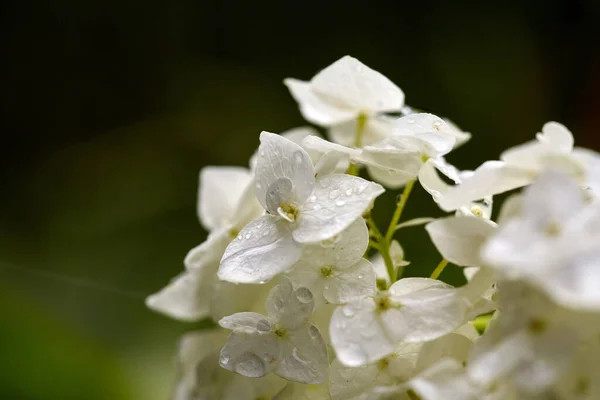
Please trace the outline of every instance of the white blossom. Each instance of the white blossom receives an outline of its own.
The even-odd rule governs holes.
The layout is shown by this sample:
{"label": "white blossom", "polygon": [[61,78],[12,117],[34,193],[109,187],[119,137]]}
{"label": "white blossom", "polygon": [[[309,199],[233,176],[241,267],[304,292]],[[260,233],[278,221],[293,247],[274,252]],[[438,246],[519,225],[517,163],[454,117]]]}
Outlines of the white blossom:
{"label": "white blossom", "polygon": [[324,382],[328,364],[327,348],[318,328],[308,322],[314,308],[313,296],[309,289],[302,287],[294,289],[289,281],[285,280],[271,290],[266,305],[268,316],[250,312],[238,313],[223,318],[218,323],[223,327],[233,331],[221,351],[219,361],[222,367],[248,377],[260,377],[272,372],[283,378],[298,382],[315,384]]}
{"label": "white blossom", "polygon": [[329,174],[315,177],[315,171],[309,156],[300,146],[278,135],[262,132],[255,174],[255,185],[257,198],[269,214],[246,225],[225,251],[218,273],[220,279],[238,283],[257,283],[266,281],[278,274],[289,270],[300,258],[303,245],[329,239],[341,232],[370,208],[374,199],[384,191],[381,186],[358,177],[340,174]]}

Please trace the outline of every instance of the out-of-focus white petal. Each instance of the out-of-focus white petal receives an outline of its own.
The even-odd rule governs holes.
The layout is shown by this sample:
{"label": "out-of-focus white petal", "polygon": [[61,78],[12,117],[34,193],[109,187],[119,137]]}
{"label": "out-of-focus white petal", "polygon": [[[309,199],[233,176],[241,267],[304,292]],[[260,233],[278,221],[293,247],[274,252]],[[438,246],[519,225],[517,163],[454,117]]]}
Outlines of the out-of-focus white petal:
{"label": "out-of-focus white petal", "polygon": [[[246,400],[267,399],[271,399],[285,386],[286,382],[284,379],[280,378],[273,374],[269,374],[260,378],[247,378],[247,377],[236,374],[232,376],[230,381],[224,389],[222,400]],[[206,398],[206,400],[210,400],[210,398]]]}
{"label": "out-of-focus white petal", "polygon": [[228,226],[209,233],[207,240],[189,251],[184,260],[184,264],[188,270],[201,270],[206,266],[210,267],[219,263],[227,246],[231,240],[231,230]]}
{"label": "out-of-focus white petal", "polygon": [[306,120],[318,125],[325,126],[330,126],[354,119],[358,114],[356,109],[340,107],[333,102],[328,101],[328,99],[321,96],[313,91],[310,83],[291,78],[286,78],[283,83],[288,87],[292,96],[299,104],[301,113]]}
{"label": "out-of-focus white petal", "polygon": [[287,270],[300,258],[301,249],[294,241],[285,222],[277,217],[267,215],[248,224],[230,244],[225,251],[218,272],[219,279],[237,283],[260,283],[269,280],[278,274]]}
{"label": "out-of-focus white petal", "polygon": [[439,203],[441,208],[446,211],[452,211],[457,209],[464,205],[483,198],[501,193],[527,185],[533,180],[534,176],[523,170],[512,168],[500,161],[487,161],[478,168],[469,179],[447,191],[445,196],[441,197]]}
{"label": "out-of-focus white petal", "polygon": [[408,385],[422,400],[447,400],[451,399],[470,400],[481,400],[485,399],[473,384],[469,381],[464,373],[464,369],[458,361],[450,358],[442,360],[431,368],[409,382]]}
{"label": "out-of-focus white petal", "polygon": [[360,259],[356,264],[345,269],[336,271],[325,286],[323,294],[326,300],[334,304],[343,304],[360,297],[375,295],[376,289],[376,281],[375,272],[371,263],[365,259]]}
{"label": "out-of-focus white petal", "polygon": [[415,178],[414,173],[405,171],[399,171],[374,165],[367,165],[367,170],[369,174],[373,180],[379,183],[387,188],[394,189],[398,189],[406,185],[407,183]]}
{"label": "out-of-focus white petal", "polygon": [[370,207],[375,198],[385,191],[381,186],[358,177],[346,175],[328,175],[318,179],[313,193],[301,211],[300,220],[298,225],[293,232],[294,239],[298,242],[303,243],[317,242],[331,238],[344,230]]}
{"label": "out-of-focus white petal", "polygon": [[212,166],[201,169],[199,180],[200,181],[199,188],[198,214],[201,222],[208,231],[222,226],[229,223],[235,212],[240,198],[243,192],[252,180],[252,174],[248,169],[240,167],[221,167]]}
{"label": "out-of-focus white petal", "polygon": [[391,384],[389,374],[383,373],[379,365],[375,364],[366,365],[358,367],[348,367],[335,360],[330,367],[330,388],[331,400],[360,400],[369,399],[370,393],[374,387]]}
{"label": "out-of-focus white petal", "polygon": [[257,198],[264,208],[267,208],[266,197],[269,189],[273,183],[282,178],[289,179],[292,183],[295,200],[300,203],[304,202],[312,192],[314,185],[314,168],[310,157],[306,151],[301,147],[293,142],[279,135],[267,132],[262,132],[260,136],[261,143],[258,150],[258,156],[255,173],[255,185]]}
{"label": "out-of-focus white petal", "polygon": [[315,167],[315,177],[327,175],[337,173],[344,173],[348,168],[350,164],[350,158],[348,154],[343,152],[333,150],[327,152],[320,157]]}
{"label": "out-of-focus white petal", "polygon": [[274,370],[278,364],[280,352],[280,343],[276,336],[269,333],[260,334],[243,331],[233,331],[228,338],[226,345],[221,350],[219,361],[220,365],[226,369],[247,377],[256,378],[261,377]]}
{"label": "out-of-focus white petal", "polygon": [[219,325],[224,328],[231,330],[242,330],[251,333],[258,333],[263,325],[270,325],[269,321],[262,315],[254,312],[240,312],[223,318],[219,321]]}
{"label": "out-of-focus white petal", "polygon": [[572,151],[574,143],[574,138],[570,131],[563,125],[557,122],[550,121],[545,124],[542,129],[542,133],[538,133],[536,137],[539,142],[552,148],[553,150],[563,152],[568,152]]}
{"label": "out-of-focus white petal", "polygon": [[196,321],[210,314],[210,301],[213,291],[213,287],[217,266],[216,262],[212,270],[212,274],[198,274],[188,271],[176,277],[165,287],[158,292],[147,297],[146,300],[146,306],[153,310],[177,319],[184,321]]}
{"label": "out-of-focus white petal", "polygon": [[274,287],[270,292],[266,302],[266,307],[270,318],[274,320],[277,324],[286,329],[296,329],[307,323],[314,310],[314,300],[312,292],[305,287],[301,287],[294,289],[292,283],[287,279],[283,279],[281,283]]}
{"label": "out-of-focus white petal", "polygon": [[434,244],[443,257],[454,264],[461,266],[474,267],[481,266],[482,262],[480,255],[481,249],[486,240],[496,232],[496,227],[494,223],[483,218],[466,216],[467,217],[449,217],[436,220],[427,224],[425,228]]}
{"label": "out-of-focus white petal", "polygon": [[465,362],[468,357],[469,351],[473,344],[473,341],[463,335],[456,333],[451,333],[435,340],[423,344],[420,351],[416,367],[418,371],[422,371],[432,366],[437,362],[445,358],[451,358],[460,362]]}
{"label": "out-of-focus white petal", "polygon": [[317,384],[321,383],[325,380],[329,364],[326,344],[321,335],[317,327],[311,324],[308,324],[298,329],[293,330],[288,333],[288,337],[282,343],[282,357],[275,373],[283,378],[302,383],[313,384]]}
{"label": "out-of-focus white petal", "polygon": [[330,400],[328,382],[321,384],[312,384],[314,385],[289,382],[284,389],[273,398],[273,400]]}
{"label": "out-of-focus white petal", "polygon": [[425,133],[431,133],[440,132],[446,134],[452,134],[455,129],[443,119],[432,114],[428,113],[413,113],[396,120],[393,133],[395,135],[407,135],[412,136]]}
{"label": "out-of-focus white petal", "polygon": [[346,107],[369,113],[399,111],[404,105],[404,94],[401,89],[380,73],[368,67],[355,58],[348,56],[344,56],[315,75],[311,81],[311,86],[316,93],[332,102],[339,104],[341,108]]}
{"label": "out-of-focus white petal", "polygon": [[[384,115],[376,115],[367,117],[363,129],[361,136],[361,146],[371,145],[385,138],[390,135],[394,127],[395,119]],[[329,130],[329,135],[332,141],[344,146],[353,147],[355,142],[355,138],[357,133],[357,120],[352,120],[337,125],[331,126]]]}
{"label": "out-of-focus white petal", "polygon": [[303,141],[303,146],[312,151],[322,153],[320,154],[325,154],[332,151],[339,152],[347,154],[351,158],[358,156],[361,153],[360,150],[355,149],[338,144],[330,142],[317,136],[307,136]]}

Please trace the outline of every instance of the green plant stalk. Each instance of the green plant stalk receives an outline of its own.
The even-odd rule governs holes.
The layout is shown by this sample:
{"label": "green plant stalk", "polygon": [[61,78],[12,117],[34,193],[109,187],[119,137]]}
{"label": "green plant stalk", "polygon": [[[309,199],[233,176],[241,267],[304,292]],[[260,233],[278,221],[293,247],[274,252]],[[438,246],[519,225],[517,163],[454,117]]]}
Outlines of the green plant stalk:
{"label": "green plant stalk", "polygon": [[432,273],[430,277],[432,279],[438,279],[438,278],[448,264],[449,262],[444,257]]}
{"label": "green plant stalk", "polygon": [[[364,133],[364,129],[367,121],[367,116],[361,113],[357,118],[356,134],[355,135],[353,144],[354,148],[362,148],[362,138]],[[351,163],[346,173],[350,175],[357,176],[359,175],[359,168],[357,164]]]}

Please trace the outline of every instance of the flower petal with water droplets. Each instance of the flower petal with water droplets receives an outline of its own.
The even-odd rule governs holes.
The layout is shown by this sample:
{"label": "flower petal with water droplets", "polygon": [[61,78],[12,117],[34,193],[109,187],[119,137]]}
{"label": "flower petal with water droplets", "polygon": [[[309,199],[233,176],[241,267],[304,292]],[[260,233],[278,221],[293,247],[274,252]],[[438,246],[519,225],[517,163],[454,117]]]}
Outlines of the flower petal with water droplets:
{"label": "flower petal with water droplets", "polygon": [[297,382],[309,384],[321,384],[326,378],[329,362],[326,344],[317,327],[311,324],[308,324],[297,329],[290,331],[286,339],[282,341],[281,356],[281,360],[277,368],[274,372],[283,378]]}

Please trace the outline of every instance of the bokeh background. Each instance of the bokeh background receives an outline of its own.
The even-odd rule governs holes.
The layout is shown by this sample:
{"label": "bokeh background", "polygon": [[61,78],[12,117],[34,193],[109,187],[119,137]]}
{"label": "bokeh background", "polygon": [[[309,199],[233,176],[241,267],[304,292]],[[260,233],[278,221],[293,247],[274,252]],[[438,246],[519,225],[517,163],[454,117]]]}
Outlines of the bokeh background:
{"label": "bokeh background", "polygon": [[[472,141],[449,157],[460,168],[473,168],[486,159],[496,158],[503,148],[531,139],[546,120],[560,120],[573,130],[578,144],[600,150],[600,51],[600,4],[594,0],[458,2],[407,1],[251,1],[29,0],[9,0],[1,5],[1,112],[2,156],[0,162],[0,399],[21,400],[61,399],[162,400],[168,397],[173,377],[173,354],[178,336],[195,325],[175,322],[147,310],[142,301],[181,270],[183,255],[205,237],[195,215],[198,170],[205,165],[244,165],[257,144],[260,130],[278,132],[303,124],[298,108],[281,82],[287,76],[305,79],[343,55],[350,54],[389,77],[405,91],[408,104],[446,116],[474,135]],[[421,229],[412,228],[399,235],[411,263],[406,273],[426,276],[440,259]],[[409,202],[406,217],[441,214],[420,188]],[[395,192],[380,201],[376,217],[383,221],[391,210]],[[461,281],[456,267],[443,273],[447,281]]]}

